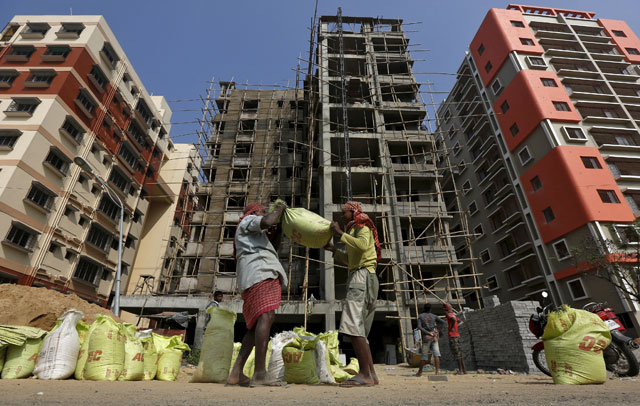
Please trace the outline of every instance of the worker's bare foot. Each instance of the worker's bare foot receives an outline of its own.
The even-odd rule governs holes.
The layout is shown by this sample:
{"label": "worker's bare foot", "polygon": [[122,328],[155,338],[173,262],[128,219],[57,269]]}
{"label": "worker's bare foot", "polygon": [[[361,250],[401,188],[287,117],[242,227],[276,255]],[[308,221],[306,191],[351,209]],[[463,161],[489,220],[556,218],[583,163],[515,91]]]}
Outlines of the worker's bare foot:
{"label": "worker's bare foot", "polygon": [[250,387],[273,386],[287,386],[286,383],[278,380],[272,380],[268,379],[266,372],[261,373],[254,373],[253,377],[250,382]]}
{"label": "worker's bare foot", "polygon": [[374,373],[373,372],[372,376],[374,384],[374,385],[378,385],[379,384],[379,380],[376,374]]}
{"label": "worker's bare foot", "polygon": [[417,375],[414,376],[418,377],[421,377],[422,375],[422,371],[421,371],[415,374]]}
{"label": "worker's bare foot", "polygon": [[241,373],[236,376],[230,375],[227,380],[226,384],[229,385],[249,386],[250,382],[251,382],[250,378],[245,375]]}

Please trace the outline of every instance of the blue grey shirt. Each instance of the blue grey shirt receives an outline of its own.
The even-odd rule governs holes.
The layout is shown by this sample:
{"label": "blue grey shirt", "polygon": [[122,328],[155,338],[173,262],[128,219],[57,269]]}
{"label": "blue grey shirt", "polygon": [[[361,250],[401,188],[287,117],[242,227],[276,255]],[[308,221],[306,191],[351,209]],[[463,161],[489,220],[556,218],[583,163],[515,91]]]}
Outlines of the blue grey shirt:
{"label": "blue grey shirt", "polygon": [[260,223],[263,216],[248,215],[239,223],[235,236],[237,266],[236,264],[237,281],[237,285],[240,292],[248,289],[254,285],[268,279],[280,278],[283,287],[287,286],[288,280],[284,270],[279,260],[275,249],[269,240],[265,231],[261,228]]}

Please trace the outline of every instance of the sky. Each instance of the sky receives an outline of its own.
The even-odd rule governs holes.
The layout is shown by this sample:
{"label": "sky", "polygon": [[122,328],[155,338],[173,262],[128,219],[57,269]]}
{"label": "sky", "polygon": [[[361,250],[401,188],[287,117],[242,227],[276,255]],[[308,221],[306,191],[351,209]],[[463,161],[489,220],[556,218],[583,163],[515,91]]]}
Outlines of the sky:
{"label": "sky", "polygon": [[[191,123],[200,115],[201,101],[176,101],[204,98],[209,80],[234,80],[238,83],[295,86],[295,70],[299,57],[307,59],[309,47],[309,30],[316,0],[144,0],[33,0],[13,1],[3,0],[0,15],[7,23],[14,15],[51,14],[103,14],[149,93],[166,96],[174,112],[171,135],[175,142],[194,142],[197,126]],[[407,33],[413,48],[429,50],[415,53],[414,72],[438,72],[442,74],[417,74],[418,82],[432,82],[436,100],[441,100],[454,84],[454,76],[477,29],[490,8],[505,8],[510,2],[490,0],[318,0],[318,15],[336,15],[339,6],[344,16],[368,16],[402,19],[406,22],[419,23],[405,26]],[[625,20],[636,34],[640,35],[640,0],[527,0],[515,3],[596,12],[596,17]]]}

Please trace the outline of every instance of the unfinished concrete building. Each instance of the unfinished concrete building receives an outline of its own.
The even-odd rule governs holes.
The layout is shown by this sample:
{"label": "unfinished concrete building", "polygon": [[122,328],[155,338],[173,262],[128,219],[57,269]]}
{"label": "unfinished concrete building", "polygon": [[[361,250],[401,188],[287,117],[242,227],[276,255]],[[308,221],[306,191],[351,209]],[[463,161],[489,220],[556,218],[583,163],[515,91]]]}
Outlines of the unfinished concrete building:
{"label": "unfinished concrete building", "polygon": [[[446,192],[457,196],[457,190],[442,191],[435,140],[428,130],[430,119],[421,97],[421,85],[414,75],[409,41],[402,29],[402,20],[344,16],[339,15],[320,17],[313,25],[311,50],[306,74],[299,68],[295,87],[268,88],[225,82],[213,83],[206,101],[200,150],[203,156],[203,183],[198,187],[203,210],[193,214],[191,241],[185,251],[186,269],[166,274],[165,291],[156,296],[133,296],[122,299],[131,311],[185,310],[198,315],[196,337],[202,330],[203,311],[213,290],[224,291],[228,299],[221,306],[241,313],[241,301],[237,293],[233,255],[233,237],[244,204],[255,201],[266,203],[282,198],[292,207],[304,207],[328,219],[339,220],[342,204],[349,200],[358,200],[377,225],[383,250],[377,273],[381,282],[373,331],[386,331],[370,338],[374,352],[379,358],[384,344],[393,344],[400,335],[406,347],[413,345],[411,322],[420,306],[428,301],[437,306],[447,302],[461,307],[467,294],[477,294],[477,272],[464,275],[464,286],[455,268],[472,257],[457,259],[452,239],[468,240],[468,231],[464,227],[452,236],[443,196]],[[312,332],[337,329],[346,288],[347,271],[322,250],[301,247],[284,238],[279,254],[291,282],[283,293],[283,303],[277,314],[276,329],[304,325]]]}

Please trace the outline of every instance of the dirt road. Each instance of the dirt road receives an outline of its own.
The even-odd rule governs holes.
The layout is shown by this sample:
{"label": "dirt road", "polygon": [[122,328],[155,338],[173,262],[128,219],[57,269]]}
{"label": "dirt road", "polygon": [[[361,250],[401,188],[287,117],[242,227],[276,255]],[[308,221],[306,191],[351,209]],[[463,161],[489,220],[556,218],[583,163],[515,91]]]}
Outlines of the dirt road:
{"label": "dirt road", "polygon": [[177,382],[100,382],[78,381],[0,380],[0,405],[47,405],[54,404],[77,405],[170,405],[174,406],[235,404],[240,406],[261,405],[352,405],[478,405],[482,404],[511,405],[525,404],[533,406],[552,405],[637,405],[640,397],[640,379],[610,379],[605,385],[575,386],[553,385],[551,379],[541,375],[517,375],[471,374],[464,376],[449,375],[449,382],[430,382],[425,374],[422,378],[413,377],[415,370],[400,366],[393,367],[378,365],[377,370],[381,379],[380,386],[365,388],[341,388],[333,386],[313,386],[293,385],[283,388],[251,388],[229,387],[219,384],[188,384],[193,369],[187,368],[183,370]]}

